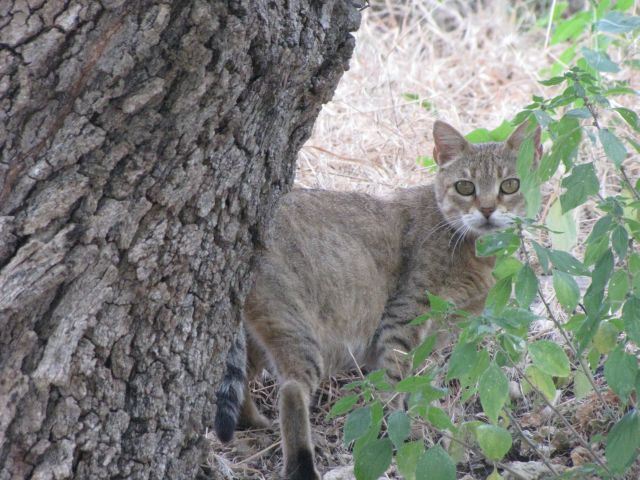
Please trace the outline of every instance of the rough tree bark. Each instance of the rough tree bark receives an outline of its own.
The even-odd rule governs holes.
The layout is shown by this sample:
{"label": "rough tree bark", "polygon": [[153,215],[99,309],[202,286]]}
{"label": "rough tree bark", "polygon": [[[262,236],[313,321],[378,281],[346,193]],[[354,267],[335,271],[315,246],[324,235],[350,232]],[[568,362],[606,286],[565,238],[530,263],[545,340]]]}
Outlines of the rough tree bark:
{"label": "rough tree bark", "polygon": [[250,282],[250,259],[276,198],[291,185],[296,152],[308,136],[322,103],[328,101],[351,56],[359,13],[349,0],[130,0],[1,0],[0,17],[0,479],[194,478],[206,449],[203,434],[212,421],[215,386],[222,373],[222,362],[238,327],[238,312]]}

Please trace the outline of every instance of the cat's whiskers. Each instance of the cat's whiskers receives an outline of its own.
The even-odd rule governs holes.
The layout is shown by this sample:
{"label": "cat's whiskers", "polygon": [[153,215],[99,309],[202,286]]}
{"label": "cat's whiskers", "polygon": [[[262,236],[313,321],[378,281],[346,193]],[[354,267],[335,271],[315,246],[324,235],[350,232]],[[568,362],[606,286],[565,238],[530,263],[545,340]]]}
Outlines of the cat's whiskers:
{"label": "cat's whiskers", "polygon": [[451,253],[451,262],[455,261],[454,260],[454,257],[455,251],[459,243],[460,244],[462,248],[462,245],[466,236],[471,229],[471,227],[467,225],[464,225],[464,229],[462,233],[459,236],[455,244]]}
{"label": "cat's whiskers", "polygon": [[457,221],[454,219],[444,219],[437,224],[425,234],[419,246],[422,247],[426,241],[439,231],[452,226],[452,222]]}

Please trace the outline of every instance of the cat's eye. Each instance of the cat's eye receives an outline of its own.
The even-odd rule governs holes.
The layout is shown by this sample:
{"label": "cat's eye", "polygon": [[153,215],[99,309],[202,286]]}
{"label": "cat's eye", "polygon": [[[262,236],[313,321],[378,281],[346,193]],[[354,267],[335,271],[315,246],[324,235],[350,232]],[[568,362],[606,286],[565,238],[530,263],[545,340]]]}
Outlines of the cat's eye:
{"label": "cat's eye", "polygon": [[463,196],[467,196],[471,195],[475,192],[475,188],[474,184],[470,181],[464,180],[460,180],[454,184],[456,191]]}
{"label": "cat's eye", "polygon": [[503,181],[500,186],[500,191],[505,194],[512,194],[518,191],[520,184],[519,179],[515,178],[511,178]]}

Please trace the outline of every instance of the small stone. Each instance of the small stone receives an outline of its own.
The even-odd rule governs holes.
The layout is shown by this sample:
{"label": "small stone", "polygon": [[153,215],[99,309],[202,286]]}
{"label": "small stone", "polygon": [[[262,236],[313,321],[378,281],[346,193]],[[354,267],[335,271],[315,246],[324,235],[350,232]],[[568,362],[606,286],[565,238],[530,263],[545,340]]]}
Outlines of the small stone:
{"label": "small stone", "polygon": [[324,480],[355,480],[354,467],[350,465],[344,466],[333,469],[323,475]]}

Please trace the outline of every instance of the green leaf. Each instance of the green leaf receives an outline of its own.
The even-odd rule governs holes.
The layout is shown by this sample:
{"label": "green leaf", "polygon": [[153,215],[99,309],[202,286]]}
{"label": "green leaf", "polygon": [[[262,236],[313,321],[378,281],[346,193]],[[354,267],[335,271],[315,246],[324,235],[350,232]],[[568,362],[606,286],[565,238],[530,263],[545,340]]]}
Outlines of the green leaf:
{"label": "green leaf", "polygon": [[588,109],[584,107],[582,107],[578,108],[572,109],[566,112],[565,111],[565,116],[574,117],[585,119],[592,118],[592,114],[591,113]]}
{"label": "green leaf", "polygon": [[487,416],[493,424],[497,424],[498,420],[498,416],[505,404],[508,398],[509,388],[509,383],[507,378],[502,369],[495,365],[491,365],[480,378],[479,383],[479,389],[480,399],[483,409]]}
{"label": "green leaf", "polygon": [[532,244],[536,253],[539,262],[545,274],[548,274],[549,270],[549,249],[543,247],[535,241],[531,241]]}
{"label": "green leaf", "polygon": [[576,223],[572,212],[563,213],[561,207],[560,201],[556,200],[549,210],[546,220],[546,225],[550,230],[549,234],[553,248],[559,250],[570,252],[572,248],[576,245],[577,237],[577,232]]}
{"label": "green leaf", "polygon": [[597,240],[606,234],[610,231],[613,225],[613,218],[609,215],[607,215],[602,217],[595,223],[589,236],[587,239],[587,243],[591,243]]}
{"label": "green leaf", "polygon": [[365,406],[355,410],[349,414],[346,420],[344,428],[344,437],[343,441],[345,446],[347,446],[354,440],[360,437],[366,433],[372,423],[371,407]]}
{"label": "green leaf", "polygon": [[587,395],[592,391],[592,386],[589,380],[585,374],[582,370],[578,370],[575,375],[574,380],[574,395],[576,399],[580,399],[585,397]]}
{"label": "green leaf", "polygon": [[503,255],[509,255],[514,252],[520,245],[520,239],[513,231],[500,231],[499,232],[483,235],[476,240],[476,254],[479,256],[490,256],[498,254]]}
{"label": "green leaf", "polygon": [[624,301],[628,291],[629,291],[629,284],[627,271],[619,270],[612,274],[608,288],[608,297],[613,312],[617,311]]}
{"label": "green leaf", "polygon": [[377,480],[387,469],[391,463],[392,455],[392,445],[390,439],[376,439],[369,442],[362,447],[355,459],[354,473],[358,480]]}
{"label": "green leaf", "polygon": [[544,110],[539,109],[541,110],[534,110],[533,113],[535,117],[537,122],[542,128],[546,128],[548,125],[554,121],[552,117]]}
{"label": "green leaf", "polygon": [[629,9],[634,4],[634,0],[618,0],[615,5],[614,8],[615,10],[624,11]]}
{"label": "green leaf", "polygon": [[538,280],[530,265],[526,264],[518,273],[515,280],[515,291],[516,299],[519,305],[524,308],[528,308],[531,304],[537,294]]}
{"label": "green leaf", "polygon": [[419,95],[415,93],[402,93],[401,96],[404,100],[412,102],[419,100]]}
{"label": "green leaf", "polygon": [[396,456],[396,462],[400,473],[405,480],[415,480],[417,464],[424,451],[424,445],[422,440],[410,442],[404,444],[400,447]]}
{"label": "green leaf", "polygon": [[608,249],[600,258],[596,264],[591,275],[592,281],[584,296],[584,305],[591,316],[591,312],[598,312],[602,307],[602,302],[604,298],[604,291],[608,281],[613,271],[614,263],[613,253]]}
{"label": "green leaf", "polygon": [[453,351],[449,361],[449,366],[447,374],[447,381],[456,378],[459,379],[471,370],[475,363],[477,355],[476,343],[466,343],[464,344],[458,344]]}
{"label": "green leaf", "polygon": [[498,461],[504,457],[510,449],[512,445],[512,438],[510,433],[505,429],[501,427],[493,425],[481,425],[476,430],[476,436],[481,449],[484,454],[489,460]]}
{"label": "green leaf", "polygon": [[564,251],[552,250],[547,250],[548,255],[555,268],[560,271],[574,275],[589,275],[589,272],[583,264],[570,254]]}
{"label": "green leaf", "polygon": [[640,298],[632,295],[626,302],[623,308],[622,315],[625,330],[629,339],[634,342],[636,346],[640,346]]}
{"label": "green leaf", "polygon": [[568,377],[570,372],[569,360],[563,349],[556,343],[546,340],[540,340],[529,345],[529,352],[531,356],[533,364],[544,373],[552,376],[563,377]]}
{"label": "green leaf", "polygon": [[353,454],[355,459],[358,456],[363,447],[367,445],[370,442],[377,439],[381,429],[384,415],[384,412],[382,404],[378,399],[369,405],[371,413],[371,424],[364,434],[360,435],[353,445]]}
{"label": "green leaf", "polygon": [[456,468],[451,458],[441,446],[437,445],[425,452],[418,462],[416,473],[416,480],[456,480]]}
{"label": "green leaf", "polygon": [[556,76],[549,79],[537,82],[545,86],[551,86],[556,85],[562,83],[566,81],[566,78],[563,76]]}
{"label": "green leaf", "polygon": [[410,433],[410,419],[404,411],[397,411],[388,416],[388,434],[394,445],[399,448],[408,437]]}
{"label": "green leaf", "polygon": [[413,357],[412,368],[415,369],[423,363],[426,358],[430,355],[436,343],[437,339],[437,334],[432,334],[425,339],[420,346],[415,349],[413,353]]}
{"label": "green leaf", "polygon": [[429,292],[427,294],[429,301],[429,306],[431,311],[439,314],[446,313],[452,308],[452,304],[446,300],[440,297]]}
{"label": "green leaf", "polygon": [[557,137],[554,140],[550,154],[543,157],[538,172],[539,179],[543,182],[548,180],[556,171],[561,161],[567,167],[571,166],[573,158],[577,155],[578,150],[582,137],[582,129],[578,120],[570,116],[565,115],[555,124],[550,125],[550,128]]}
{"label": "green leaf", "polygon": [[582,18],[575,18],[570,20],[561,22],[557,24],[555,32],[552,37],[550,44],[554,45],[568,39],[576,37],[583,32],[588,23],[586,19]]}
{"label": "green leaf", "polygon": [[587,248],[584,254],[584,264],[587,266],[595,264],[609,249],[609,235],[605,235],[592,242],[587,244]]}
{"label": "green leaf", "polygon": [[513,132],[514,128],[509,121],[503,119],[503,122],[496,128],[490,131],[489,133],[492,141],[498,142],[502,142],[507,140],[511,133]]}
{"label": "green leaf", "polygon": [[573,276],[563,272],[553,269],[553,286],[556,293],[556,296],[560,304],[569,312],[573,311],[577,305],[580,295],[580,290]]}
{"label": "green leaf", "polygon": [[359,395],[349,395],[338,400],[333,406],[327,416],[327,420],[343,414],[351,410],[351,408],[358,402]]}
{"label": "green leaf", "polygon": [[492,141],[491,135],[488,129],[484,128],[478,128],[465,135],[466,140],[473,144],[479,143],[483,143]]}
{"label": "green leaf", "polygon": [[564,178],[561,185],[568,190],[562,194],[560,198],[563,213],[568,211],[584,203],[590,195],[598,194],[599,186],[599,182],[592,162],[575,166],[570,175]]}
{"label": "green leaf", "polygon": [[598,71],[609,72],[614,73],[619,71],[620,69],[618,65],[612,61],[606,52],[596,51],[590,49],[582,46],[582,53],[585,59],[589,65]]}
{"label": "green leaf", "polygon": [[609,33],[625,33],[630,32],[640,27],[640,17],[636,16],[628,16],[618,11],[611,11],[602,19],[595,23],[596,30]]}
{"label": "green leaf", "polygon": [[593,339],[594,346],[600,354],[607,354],[613,350],[617,343],[618,331],[610,322],[605,321],[600,324],[596,333]]}
{"label": "green leaf", "polygon": [[497,259],[496,264],[493,271],[494,276],[499,279],[510,277],[518,272],[522,268],[523,264],[515,258],[511,257],[501,257]]}
{"label": "green leaf", "polygon": [[494,469],[492,473],[488,476],[486,480],[504,480],[504,477],[500,475],[496,467],[494,467]]}
{"label": "green leaf", "polygon": [[455,427],[451,421],[450,417],[445,411],[438,407],[428,406],[426,412],[426,420],[432,425],[438,429],[442,430],[446,430],[455,431]]}
{"label": "green leaf", "polygon": [[636,96],[640,95],[640,91],[632,88],[628,86],[617,86],[605,90],[602,94],[605,97],[611,96],[626,95],[636,95]]}
{"label": "green leaf", "polygon": [[479,379],[482,374],[488,368],[490,363],[489,354],[487,350],[483,350],[477,352],[474,365],[460,378],[461,385],[465,387],[470,386],[475,386]]}
{"label": "green leaf", "polygon": [[493,318],[492,320],[495,324],[500,326],[508,331],[520,336],[525,336],[532,322],[538,318],[534,313],[527,309],[519,308],[506,308],[501,312],[499,316]]}
{"label": "green leaf", "polygon": [[512,289],[512,277],[508,277],[498,281],[489,291],[485,304],[486,309],[494,314],[499,314],[505,307],[511,295]]}
{"label": "green leaf", "polygon": [[619,225],[613,230],[611,238],[612,246],[614,250],[620,259],[624,259],[627,253],[629,242],[629,236],[627,230],[623,226]]}
{"label": "green leaf", "polygon": [[608,357],[604,368],[605,377],[609,386],[620,399],[625,403],[635,387],[634,383],[638,372],[638,361],[635,356],[628,354],[623,350],[623,346],[619,345]]}
{"label": "green leaf", "polygon": [[426,387],[430,385],[432,380],[431,376],[424,376],[416,375],[414,376],[410,376],[402,380],[395,385],[395,391],[402,393],[413,393],[418,392],[422,390]]}
{"label": "green leaf", "polygon": [[605,454],[608,463],[613,472],[621,474],[631,466],[638,455],[638,449],[640,446],[640,418],[636,409],[630,411],[612,428],[607,437],[607,442]]}
{"label": "green leaf", "polygon": [[528,366],[525,371],[525,376],[538,391],[549,401],[553,401],[556,394],[556,389],[551,377],[534,366]]}
{"label": "green leaf", "polygon": [[627,155],[626,149],[623,143],[611,132],[607,129],[602,128],[598,132],[600,141],[602,144],[606,154],[612,161],[616,167],[620,167]]}
{"label": "green leaf", "polygon": [[622,107],[616,107],[618,108],[613,108],[636,132],[640,132],[640,119],[637,114],[633,111],[629,109]]}

